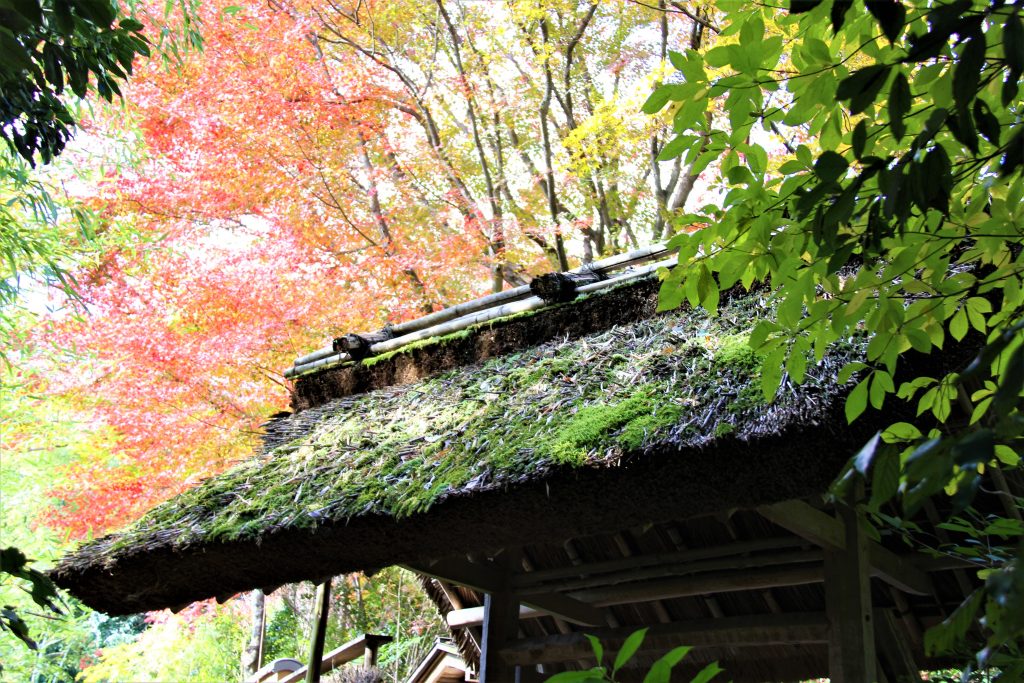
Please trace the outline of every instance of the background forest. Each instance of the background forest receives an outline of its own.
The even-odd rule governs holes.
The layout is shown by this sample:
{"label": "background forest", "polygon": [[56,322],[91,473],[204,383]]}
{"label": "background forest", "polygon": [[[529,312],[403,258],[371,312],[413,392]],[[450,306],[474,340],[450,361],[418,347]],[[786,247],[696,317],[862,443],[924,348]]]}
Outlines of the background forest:
{"label": "background forest", "polygon": [[[1020,658],[1024,585],[1014,546],[1024,533],[1017,499],[1000,519],[971,519],[969,503],[985,468],[1019,467],[1024,353],[1022,349],[1022,116],[1018,87],[1024,67],[1021,2],[791,2],[792,9],[733,1],[399,0],[135,3],[115,9],[104,0],[0,2],[0,13],[21,22],[0,28],[5,98],[2,162],[0,325],[5,365],[0,398],[3,546],[18,546],[44,567],[74,543],[124,525],[157,503],[251,455],[264,419],[288,405],[287,364],[342,332],[372,329],[612,253],[670,239],[681,259],[663,289],[663,304],[716,307],[720,289],[767,280],[778,290],[776,319],[753,330],[751,344],[765,357],[764,394],[768,400],[836,340],[871,332],[864,363],[850,364],[836,381],[852,383],[847,419],[898,399],[915,403],[921,422],[892,425],[859,453],[846,481],[868,477],[874,493],[864,505],[878,523],[901,524],[881,507],[892,497],[911,513],[930,495],[951,495],[964,518],[949,522],[964,555],[984,558],[987,583],[929,646],[952,646],[982,613],[990,647],[974,661],[983,668],[1002,655]],[[7,581],[0,598],[30,621],[37,652],[0,638],[0,659],[10,680],[234,679],[253,664],[253,626],[266,618],[266,658],[302,654],[311,611],[308,585],[183,611],[112,620],[68,601],[57,619]],[[410,574],[390,570],[341,582],[329,644],[365,631],[395,634],[382,663],[396,680],[442,630]],[[975,333],[983,353],[961,374],[896,383],[898,359],[910,350],[927,354]],[[53,38],[50,30],[94,37],[96,44]],[[38,118],[40,101],[48,102],[55,119]],[[87,44],[81,60],[64,48]]]}

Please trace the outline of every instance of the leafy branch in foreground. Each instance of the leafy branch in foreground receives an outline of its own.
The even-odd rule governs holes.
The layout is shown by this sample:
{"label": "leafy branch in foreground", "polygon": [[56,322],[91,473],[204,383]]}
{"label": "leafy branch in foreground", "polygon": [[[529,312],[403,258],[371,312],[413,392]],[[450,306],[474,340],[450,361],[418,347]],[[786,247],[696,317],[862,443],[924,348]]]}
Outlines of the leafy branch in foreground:
{"label": "leafy branch in foreground", "polygon": [[[595,667],[587,670],[562,672],[548,679],[548,683],[616,683],[619,672],[629,664],[640,649],[649,629],[644,628],[634,632],[627,637],[613,660],[607,665],[604,661],[604,646],[596,636],[587,635],[597,663]],[[653,663],[643,679],[643,683],[669,683],[673,671],[685,658],[692,648],[688,646],[680,646],[669,651]],[[707,683],[724,670],[716,662],[708,664],[690,680],[690,683]]]}
{"label": "leafy branch in foreground", "polygon": [[28,162],[34,163],[37,153],[45,164],[62,152],[76,122],[63,96],[66,86],[76,97],[85,98],[91,79],[97,93],[108,101],[121,94],[119,85],[131,74],[136,55],[149,56],[148,42],[142,35],[143,24],[132,18],[118,18],[118,6],[108,0],[23,0],[0,4],[0,82],[4,95],[0,103],[0,137]]}
{"label": "leafy branch in foreground", "polygon": [[[837,381],[855,381],[845,406],[848,421],[898,400],[913,418],[877,434],[858,455],[839,487],[859,476],[872,480],[872,497],[861,505],[876,518],[904,528],[927,501],[946,492],[953,515],[983,519],[971,504],[985,474],[1001,478],[1000,468],[1019,468],[1024,445],[1024,343],[1024,112],[1018,90],[1024,68],[1023,2],[954,0],[920,3],[793,0],[789,14],[738,2],[720,2],[722,32],[712,50],[671,55],[683,80],[659,86],[644,106],[651,113],[670,105],[678,141],[666,146],[700,170],[717,161],[724,177],[722,205],[677,218],[679,225],[706,223],[704,230],[672,239],[682,265],[666,277],[660,298],[665,309],[687,302],[715,310],[721,289],[768,281],[775,291],[775,315],[752,330],[751,343],[765,358],[762,392],[770,400],[789,382],[802,383],[808,363],[819,361],[833,342],[854,337],[867,339],[865,358],[844,368]],[[1006,514],[1001,534],[983,534],[1000,551],[974,557],[986,584],[928,638],[931,650],[951,650],[964,640],[970,624],[980,622],[988,642],[977,654],[977,665],[999,664],[1010,678],[1023,667],[1017,643],[1024,634],[1024,594],[1017,541],[1024,533],[1019,517]],[[792,153],[775,166],[767,152],[781,134]],[[708,117],[714,99],[722,97],[727,117]],[[890,500],[899,503],[899,514],[883,514]],[[1022,504],[1004,489],[1011,510]]]}
{"label": "leafy branch in foreground", "polygon": [[[45,610],[58,615],[63,615],[63,610],[57,605],[60,601],[56,586],[45,574],[29,566],[27,557],[18,549],[14,547],[0,548],[0,574],[6,574],[29,584],[27,590],[36,604]],[[9,631],[33,650],[37,649],[37,643],[30,637],[28,627],[13,606],[5,605],[0,608],[0,630]]]}

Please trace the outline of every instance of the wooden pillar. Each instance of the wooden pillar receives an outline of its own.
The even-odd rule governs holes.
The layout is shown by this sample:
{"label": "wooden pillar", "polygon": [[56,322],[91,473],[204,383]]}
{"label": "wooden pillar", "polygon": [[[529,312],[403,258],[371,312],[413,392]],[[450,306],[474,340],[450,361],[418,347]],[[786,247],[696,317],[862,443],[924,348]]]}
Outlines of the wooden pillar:
{"label": "wooden pillar", "polygon": [[845,548],[841,550],[829,549],[825,552],[826,605],[829,624],[829,676],[832,683],[863,683],[877,681],[875,643],[870,584],[871,569],[868,560],[868,540],[858,524],[858,514],[852,506],[838,504],[837,516],[844,526]]}
{"label": "wooden pillar", "polygon": [[329,605],[331,593],[331,579],[329,578],[318,586],[316,596],[316,606],[310,650],[305,681],[307,683],[318,683],[320,679],[324,648],[329,612]]}
{"label": "wooden pillar", "polygon": [[518,566],[520,559],[519,550],[506,549],[493,563],[495,569],[499,569],[503,577],[502,585],[484,595],[484,618],[481,642],[480,673],[480,683],[509,683],[516,680],[516,667],[507,665],[501,657],[500,652],[505,645],[516,639],[518,632],[520,603],[511,586],[511,576]]}
{"label": "wooden pillar", "polygon": [[368,635],[366,638],[366,643],[364,649],[364,668],[369,669],[377,666],[378,658],[378,653],[381,642],[377,637]]}

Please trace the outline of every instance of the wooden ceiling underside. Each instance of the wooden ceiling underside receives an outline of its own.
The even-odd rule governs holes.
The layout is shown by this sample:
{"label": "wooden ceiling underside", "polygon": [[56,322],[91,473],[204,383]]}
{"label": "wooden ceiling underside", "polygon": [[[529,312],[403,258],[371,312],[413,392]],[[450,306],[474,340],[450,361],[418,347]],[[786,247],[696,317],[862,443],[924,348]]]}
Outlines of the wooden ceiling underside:
{"label": "wooden ceiling underside", "polygon": [[[594,666],[587,634],[597,635],[613,653],[627,635],[642,627],[650,628],[641,651],[625,674],[639,679],[660,655],[679,644],[695,646],[687,660],[691,672],[716,659],[733,681],[796,681],[829,674],[830,621],[825,588],[825,578],[844,568],[829,567],[827,557],[844,557],[846,538],[842,517],[824,505],[792,501],[769,506],[567,540],[561,544],[540,544],[511,549],[485,549],[476,554],[409,566],[426,578],[431,595],[446,618],[467,661],[480,663],[485,594],[512,593],[521,607],[517,629],[501,644],[500,659],[533,675]],[[959,559],[912,551],[895,535],[863,541],[870,582],[878,678],[893,683],[919,671],[947,663],[924,658],[923,631],[949,615],[977,585],[976,568]],[[940,542],[942,529],[930,530]]]}

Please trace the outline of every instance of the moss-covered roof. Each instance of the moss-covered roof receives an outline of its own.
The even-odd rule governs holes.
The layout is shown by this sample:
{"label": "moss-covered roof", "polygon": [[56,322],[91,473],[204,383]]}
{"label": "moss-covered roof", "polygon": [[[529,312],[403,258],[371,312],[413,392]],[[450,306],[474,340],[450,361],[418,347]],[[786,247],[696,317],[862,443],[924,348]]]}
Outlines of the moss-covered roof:
{"label": "moss-covered roof", "polygon": [[[748,334],[769,303],[760,295],[728,298],[715,318],[701,311],[682,310],[620,325],[573,340],[558,339],[412,383],[335,399],[270,423],[262,454],[153,509],[130,528],[84,546],[60,564],[54,576],[88,600],[97,589],[85,586],[87,576],[116,576],[126,564],[142,562],[147,555],[174,560],[232,547],[249,547],[249,559],[261,544],[298,533],[307,542],[328,530],[337,540],[377,523],[396,535],[404,520],[428,518],[433,509],[495,493],[509,493],[568,475],[581,482],[582,473],[638,463],[646,457],[673,455],[672,467],[686,471],[686,456],[728,446],[735,453],[761,441],[830,422],[845,388],[835,385],[836,372],[852,353],[852,346],[836,348],[809,371],[802,387],[785,383],[770,404],[763,399],[759,385],[760,361],[747,347]],[[415,547],[391,556],[378,553],[371,558],[380,563],[407,561]],[[352,569],[365,560],[339,559],[331,568]],[[113,612],[121,609],[104,597],[97,604]],[[188,598],[206,597],[201,587]],[[155,605],[141,598],[133,607]],[[228,585],[241,591],[241,580]],[[281,580],[295,580],[294,571]]]}

